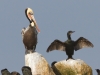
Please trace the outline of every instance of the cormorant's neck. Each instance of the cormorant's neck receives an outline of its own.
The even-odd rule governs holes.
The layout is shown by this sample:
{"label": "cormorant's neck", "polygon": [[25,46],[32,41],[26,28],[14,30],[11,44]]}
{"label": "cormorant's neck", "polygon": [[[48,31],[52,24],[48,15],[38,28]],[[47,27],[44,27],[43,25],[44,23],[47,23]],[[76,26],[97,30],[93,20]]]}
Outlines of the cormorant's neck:
{"label": "cormorant's neck", "polygon": [[71,40],[71,35],[67,34],[68,40]]}

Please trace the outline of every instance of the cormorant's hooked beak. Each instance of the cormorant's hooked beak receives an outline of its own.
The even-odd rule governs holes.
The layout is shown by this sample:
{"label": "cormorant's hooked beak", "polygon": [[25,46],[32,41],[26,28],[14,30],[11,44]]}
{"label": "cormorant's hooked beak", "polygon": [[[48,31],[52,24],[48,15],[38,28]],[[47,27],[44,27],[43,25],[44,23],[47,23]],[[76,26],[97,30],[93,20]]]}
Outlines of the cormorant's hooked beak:
{"label": "cormorant's hooked beak", "polygon": [[69,31],[68,30],[67,35],[70,35],[76,31]]}
{"label": "cormorant's hooked beak", "polygon": [[73,34],[75,31],[72,31]]}
{"label": "cormorant's hooked beak", "polygon": [[30,20],[34,23],[34,27],[35,26],[37,31],[39,32],[37,33],[40,33],[40,29],[39,29],[35,19],[33,14],[30,15]]}

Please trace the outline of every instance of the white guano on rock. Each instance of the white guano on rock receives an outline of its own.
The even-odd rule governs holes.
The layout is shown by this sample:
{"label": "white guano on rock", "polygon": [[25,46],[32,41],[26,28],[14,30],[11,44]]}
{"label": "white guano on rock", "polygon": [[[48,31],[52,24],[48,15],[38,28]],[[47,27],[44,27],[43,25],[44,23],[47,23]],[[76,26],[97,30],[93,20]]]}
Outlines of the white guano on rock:
{"label": "white guano on rock", "polygon": [[32,71],[32,75],[55,75],[52,69],[49,65],[45,58],[40,54],[36,52],[32,52],[34,53],[26,54],[25,57],[25,66],[29,66],[30,67]]}
{"label": "white guano on rock", "polygon": [[77,59],[78,60],[68,59],[70,60],[65,61],[67,60],[63,60],[56,63],[52,66],[52,68],[56,75],[92,75],[92,70],[90,66],[86,64],[83,60]]}

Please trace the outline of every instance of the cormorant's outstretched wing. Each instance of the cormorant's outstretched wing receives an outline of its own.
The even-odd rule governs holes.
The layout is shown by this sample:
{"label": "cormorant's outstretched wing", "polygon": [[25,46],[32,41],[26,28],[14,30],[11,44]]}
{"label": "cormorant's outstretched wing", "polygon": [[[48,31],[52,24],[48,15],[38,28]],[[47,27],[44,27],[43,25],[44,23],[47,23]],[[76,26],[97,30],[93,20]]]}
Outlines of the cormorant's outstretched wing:
{"label": "cormorant's outstretched wing", "polygon": [[96,69],[96,70],[98,74],[99,75],[100,75],[100,70],[98,69]]}
{"label": "cormorant's outstretched wing", "polygon": [[65,44],[59,40],[57,40],[57,39],[53,41],[50,45],[47,50],[47,52],[54,50],[58,50],[65,51]]}
{"label": "cormorant's outstretched wing", "polygon": [[10,75],[10,72],[6,69],[2,69],[1,72],[2,75]]}
{"label": "cormorant's outstretched wing", "polygon": [[10,75],[20,75],[18,72],[14,71],[10,73],[12,74]]}
{"label": "cormorant's outstretched wing", "polygon": [[89,47],[93,47],[93,44],[88,40],[83,37],[80,37],[79,39],[75,41],[75,51],[76,51],[82,48]]}

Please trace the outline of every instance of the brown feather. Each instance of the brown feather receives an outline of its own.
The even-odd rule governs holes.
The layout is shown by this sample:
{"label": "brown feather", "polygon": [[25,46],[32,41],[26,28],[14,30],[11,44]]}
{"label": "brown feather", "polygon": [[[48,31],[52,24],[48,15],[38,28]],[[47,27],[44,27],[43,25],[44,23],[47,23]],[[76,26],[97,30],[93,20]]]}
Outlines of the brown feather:
{"label": "brown feather", "polygon": [[80,37],[79,39],[75,41],[75,51],[76,51],[82,48],[89,47],[93,47],[93,45],[90,41],[83,37]]}
{"label": "brown feather", "polygon": [[65,44],[59,40],[54,40],[50,45],[47,50],[47,52],[54,50],[58,50],[65,51]]}

